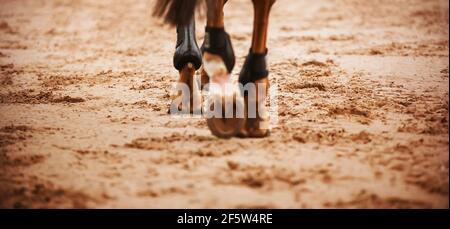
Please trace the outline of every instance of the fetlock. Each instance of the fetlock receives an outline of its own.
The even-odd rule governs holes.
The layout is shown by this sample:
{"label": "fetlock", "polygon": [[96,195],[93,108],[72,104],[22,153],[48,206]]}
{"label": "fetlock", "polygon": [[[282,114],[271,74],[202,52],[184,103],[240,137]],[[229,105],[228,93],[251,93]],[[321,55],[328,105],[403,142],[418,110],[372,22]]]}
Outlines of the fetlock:
{"label": "fetlock", "polygon": [[265,78],[267,78],[269,73],[267,69],[267,63],[266,59],[267,53],[261,54],[253,53],[250,51],[246,58],[243,66],[239,76],[239,83],[240,83],[245,86],[248,83],[253,83],[258,80]]}
{"label": "fetlock", "polygon": [[208,52],[208,53],[220,56],[224,62],[229,74],[231,73],[235,65],[235,56],[231,40],[229,34],[225,32],[224,28],[219,28],[205,27],[205,35],[204,42],[201,48],[202,53]]}
{"label": "fetlock", "polygon": [[[246,59],[239,77],[239,82],[241,85],[241,93],[244,98],[245,106],[245,113],[246,121],[244,126],[240,132],[240,137],[264,137],[269,135],[269,113],[266,106],[266,102],[269,86],[268,73],[266,59],[266,54],[256,54],[250,52]],[[249,83],[253,83],[253,85],[248,85]]]}

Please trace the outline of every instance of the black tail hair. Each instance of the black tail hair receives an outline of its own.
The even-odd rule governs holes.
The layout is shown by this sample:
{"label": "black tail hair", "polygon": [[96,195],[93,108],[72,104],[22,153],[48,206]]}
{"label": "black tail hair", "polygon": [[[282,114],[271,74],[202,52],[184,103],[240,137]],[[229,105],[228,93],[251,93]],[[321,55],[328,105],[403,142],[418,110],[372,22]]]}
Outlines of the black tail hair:
{"label": "black tail hair", "polygon": [[198,0],[157,0],[153,11],[153,15],[158,17],[162,17],[166,23],[173,25],[188,24],[194,16],[196,7],[200,1]]}

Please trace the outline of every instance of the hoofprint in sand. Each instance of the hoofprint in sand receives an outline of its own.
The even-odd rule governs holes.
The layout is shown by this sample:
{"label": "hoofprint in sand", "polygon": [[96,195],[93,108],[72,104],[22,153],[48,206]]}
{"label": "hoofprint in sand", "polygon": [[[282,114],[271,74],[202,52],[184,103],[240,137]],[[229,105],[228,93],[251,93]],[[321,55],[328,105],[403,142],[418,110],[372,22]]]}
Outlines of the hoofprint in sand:
{"label": "hoofprint in sand", "polygon": [[[204,119],[177,119],[168,115],[169,89],[178,76],[171,63],[176,33],[150,16],[153,1],[96,1],[92,0],[22,1],[1,1],[0,15],[0,208],[74,208],[388,208],[448,208],[449,90],[448,2],[443,0],[421,1],[304,0],[300,1],[280,0],[275,4],[270,18],[269,57],[271,83],[278,85],[279,122],[269,138],[261,139],[219,139],[211,135]],[[236,78],[250,44],[252,20],[250,0],[232,0],[226,6],[226,24],[233,40],[237,56]],[[199,41],[203,40],[202,25],[205,20],[200,18],[197,25]]]}

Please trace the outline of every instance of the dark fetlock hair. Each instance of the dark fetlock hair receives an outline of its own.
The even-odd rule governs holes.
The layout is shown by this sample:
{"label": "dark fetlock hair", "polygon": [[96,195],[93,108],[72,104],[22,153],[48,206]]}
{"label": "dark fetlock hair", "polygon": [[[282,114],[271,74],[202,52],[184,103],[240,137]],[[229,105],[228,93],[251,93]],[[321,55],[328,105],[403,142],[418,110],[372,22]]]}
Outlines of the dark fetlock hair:
{"label": "dark fetlock hair", "polygon": [[199,0],[157,0],[153,11],[153,15],[159,17],[163,18],[166,23],[176,26],[177,25],[184,25],[188,24],[194,15],[196,9],[200,2],[203,2]]}

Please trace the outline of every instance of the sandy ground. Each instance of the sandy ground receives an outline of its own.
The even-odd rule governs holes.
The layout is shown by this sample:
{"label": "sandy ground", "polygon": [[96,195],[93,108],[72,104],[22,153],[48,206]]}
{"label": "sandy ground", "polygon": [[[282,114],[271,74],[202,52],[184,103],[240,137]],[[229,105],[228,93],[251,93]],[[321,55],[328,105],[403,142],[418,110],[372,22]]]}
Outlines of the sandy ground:
{"label": "sandy ground", "polygon": [[[203,119],[174,119],[167,114],[170,87],[178,76],[171,63],[176,31],[150,16],[151,1],[42,0],[12,1],[0,0],[0,207],[7,208],[449,208],[449,39],[449,6],[447,0],[378,0],[374,1],[342,0],[279,0],[272,12],[269,41],[271,82],[279,87],[279,124],[267,139],[218,139],[212,136]],[[226,7],[227,30],[231,32],[238,59],[235,76],[239,70],[249,47],[252,29],[251,2],[246,0],[232,0]],[[201,43],[204,18],[198,20],[198,35]]]}

